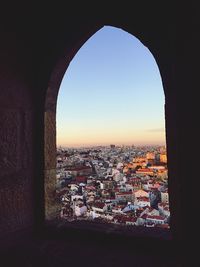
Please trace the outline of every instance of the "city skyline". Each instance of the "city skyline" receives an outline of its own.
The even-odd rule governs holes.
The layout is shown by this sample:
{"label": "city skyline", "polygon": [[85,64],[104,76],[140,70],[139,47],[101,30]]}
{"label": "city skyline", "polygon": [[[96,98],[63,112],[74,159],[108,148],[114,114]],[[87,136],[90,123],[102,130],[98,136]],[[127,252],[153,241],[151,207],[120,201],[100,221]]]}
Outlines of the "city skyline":
{"label": "city skyline", "polygon": [[57,104],[57,146],[76,147],[114,144],[119,145],[165,145],[164,95],[161,78],[158,67],[154,58],[150,51],[134,36],[120,29],[108,26],[105,26],[90,38],[81,48],[77,53],[71,62],[64,76],[60,87]]}

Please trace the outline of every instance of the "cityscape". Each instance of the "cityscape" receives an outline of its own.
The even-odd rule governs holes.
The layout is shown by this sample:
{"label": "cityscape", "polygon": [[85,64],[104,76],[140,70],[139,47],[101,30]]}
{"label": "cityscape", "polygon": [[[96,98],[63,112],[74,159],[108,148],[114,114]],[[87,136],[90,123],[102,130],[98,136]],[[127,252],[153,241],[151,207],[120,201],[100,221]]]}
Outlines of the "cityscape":
{"label": "cityscape", "polygon": [[137,226],[150,227],[169,228],[170,216],[168,188],[168,176],[166,146],[128,146],[111,144],[110,146],[101,146],[73,148],[65,148],[61,147],[57,148],[56,188],[56,199],[60,206],[60,220],[68,222],[85,221],[96,222],[104,224],[112,224],[133,227]]}
{"label": "cityscape", "polygon": [[170,224],[170,212],[169,205],[167,155],[165,141],[164,93],[158,67],[152,54],[138,39],[122,30],[106,25],[93,35],[81,48],[70,63],[67,73],[63,78],[58,96],[56,122],[57,129],[56,188],[56,201],[60,209],[59,220],[74,225],[78,222],[83,222],[131,228],[139,227],[163,228],[168,229]]}

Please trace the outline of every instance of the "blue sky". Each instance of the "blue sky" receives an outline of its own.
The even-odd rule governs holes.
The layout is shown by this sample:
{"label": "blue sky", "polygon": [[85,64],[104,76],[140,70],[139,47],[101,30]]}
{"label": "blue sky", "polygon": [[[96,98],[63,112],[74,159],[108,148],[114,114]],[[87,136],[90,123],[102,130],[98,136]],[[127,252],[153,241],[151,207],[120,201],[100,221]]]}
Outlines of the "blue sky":
{"label": "blue sky", "polygon": [[133,144],[137,145],[150,144],[165,144],[164,96],[162,83],[158,67],[154,58],[148,49],[136,38],[123,30],[109,26],[105,26],[93,35],[81,48],[77,53],[71,62],[63,78],[60,88],[57,103],[57,146],[79,146],[119,144]]}

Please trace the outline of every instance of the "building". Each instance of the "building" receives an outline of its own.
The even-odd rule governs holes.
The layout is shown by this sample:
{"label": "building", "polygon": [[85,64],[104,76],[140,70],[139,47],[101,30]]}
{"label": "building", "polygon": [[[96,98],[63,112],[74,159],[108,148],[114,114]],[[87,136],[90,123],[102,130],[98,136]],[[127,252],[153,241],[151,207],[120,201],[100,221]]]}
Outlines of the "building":
{"label": "building", "polygon": [[167,157],[166,153],[162,153],[164,154],[160,154],[160,162],[165,163],[167,163]]}
{"label": "building", "polygon": [[116,192],[115,195],[116,200],[120,202],[124,202],[124,201],[126,202],[130,201],[130,202],[134,201],[134,196],[132,192],[132,191],[130,192]]}
{"label": "building", "polygon": [[154,171],[152,169],[146,168],[139,168],[136,172],[136,174],[142,175],[146,175],[153,176],[154,175]]}

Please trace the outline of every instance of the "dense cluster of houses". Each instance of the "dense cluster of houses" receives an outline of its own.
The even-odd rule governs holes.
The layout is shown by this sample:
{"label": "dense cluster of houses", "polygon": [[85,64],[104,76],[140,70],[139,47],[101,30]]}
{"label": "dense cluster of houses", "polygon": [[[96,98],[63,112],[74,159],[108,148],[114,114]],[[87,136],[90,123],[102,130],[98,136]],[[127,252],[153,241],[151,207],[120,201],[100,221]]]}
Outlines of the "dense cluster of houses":
{"label": "dense cluster of houses", "polygon": [[169,228],[170,215],[168,189],[167,161],[166,152],[164,147],[119,147],[112,146],[108,147],[97,147],[85,149],[61,149],[57,151],[57,185],[56,194],[57,200],[61,205],[60,218],[67,221],[82,220],[100,221],[103,223],[111,223],[123,225],[131,225],[151,227],[158,227]]}

